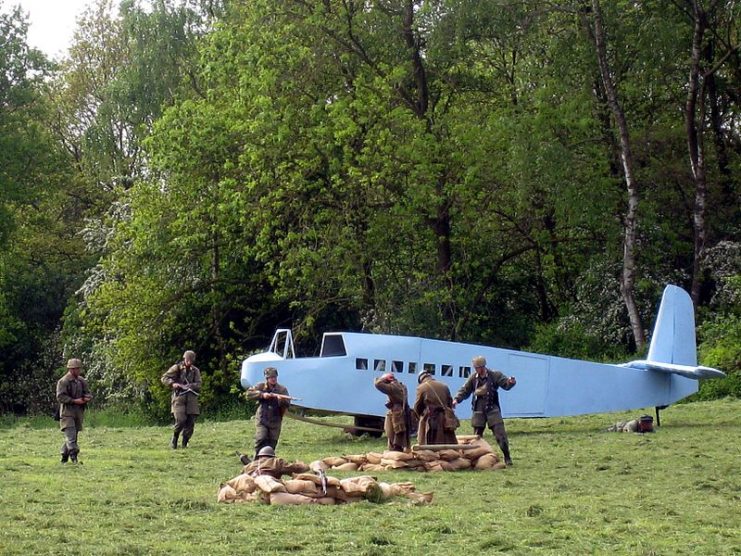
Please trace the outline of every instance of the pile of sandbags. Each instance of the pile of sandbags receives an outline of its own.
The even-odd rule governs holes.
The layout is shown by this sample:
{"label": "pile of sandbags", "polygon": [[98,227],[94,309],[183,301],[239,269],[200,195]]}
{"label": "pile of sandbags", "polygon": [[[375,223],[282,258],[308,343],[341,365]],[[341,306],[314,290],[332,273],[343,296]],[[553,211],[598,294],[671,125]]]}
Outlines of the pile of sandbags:
{"label": "pile of sandbags", "polygon": [[314,472],[331,470],[372,472],[403,469],[417,471],[456,471],[469,469],[482,470],[506,469],[506,465],[501,461],[488,442],[477,436],[458,436],[458,448],[447,446],[422,448],[414,447],[408,452],[387,451],[382,453],[372,452],[360,455],[348,455],[341,457],[329,457],[312,462],[309,466]]}
{"label": "pile of sandbags", "polygon": [[417,493],[413,484],[409,482],[391,484],[377,481],[371,476],[354,477],[341,480],[330,476],[321,477],[312,473],[297,473],[289,480],[279,480],[267,475],[253,477],[247,474],[241,474],[221,486],[216,501],[226,503],[253,502],[282,505],[311,504],[333,505],[368,500],[375,502],[383,502],[393,497],[401,496],[411,500],[414,504],[427,504],[432,502],[432,493]]}

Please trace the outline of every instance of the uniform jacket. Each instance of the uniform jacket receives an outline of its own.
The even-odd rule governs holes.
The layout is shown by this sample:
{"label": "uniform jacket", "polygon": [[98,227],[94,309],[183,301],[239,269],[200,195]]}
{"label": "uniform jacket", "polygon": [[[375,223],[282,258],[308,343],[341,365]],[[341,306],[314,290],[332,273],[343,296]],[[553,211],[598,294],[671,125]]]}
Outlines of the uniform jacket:
{"label": "uniform jacket", "polygon": [[288,390],[283,386],[277,383],[273,388],[266,382],[260,382],[247,392],[248,399],[257,400],[258,406],[256,417],[258,423],[268,427],[280,425],[285,412],[290,405],[290,400],[286,399],[260,399],[261,393],[273,393],[288,396]]}
{"label": "uniform jacket", "polygon": [[452,413],[452,397],[448,388],[444,383],[431,379],[426,379],[417,388],[417,395],[414,406],[414,412],[420,419],[418,434],[419,442],[427,444],[457,444],[456,431],[445,430],[444,425],[445,410],[449,408]]}
{"label": "uniform jacket", "polygon": [[[188,370],[182,361],[168,368],[161,378],[161,382],[165,385],[171,388],[173,383],[178,383],[186,386],[196,392],[200,392],[202,383],[200,370],[192,364]],[[198,398],[195,394],[177,389],[172,391],[171,404],[171,409],[173,413],[184,410],[187,414],[196,415],[200,414]]]}
{"label": "uniform jacket", "polygon": [[83,377],[74,378],[71,374],[67,373],[62,378],[58,380],[56,387],[56,398],[60,405],[60,428],[64,429],[69,426],[76,424],[78,430],[82,430],[82,422],[85,406],[74,404],[72,400],[91,395],[87,382]]}
{"label": "uniform jacket", "polygon": [[406,448],[410,446],[409,432],[410,425],[408,400],[407,395],[407,389],[405,385],[398,381],[386,382],[381,376],[374,381],[375,387],[380,391],[388,396],[386,417],[384,427],[388,441],[389,449],[395,446]]}
{"label": "uniform jacket", "polygon": [[477,373],[472,373],[458,392],[455,397],[456,402],[459,403],[468,398],[473,392],[472,407],[474,412],[481,412],[488,413],[496,408],[499,409],[500,405],[498,393],[498,388],[505,390],[510,390],[514,385],[508,383],[509,377],[498,371],[494,371],[487,368],[486,373],[483,378],[479,378]]}

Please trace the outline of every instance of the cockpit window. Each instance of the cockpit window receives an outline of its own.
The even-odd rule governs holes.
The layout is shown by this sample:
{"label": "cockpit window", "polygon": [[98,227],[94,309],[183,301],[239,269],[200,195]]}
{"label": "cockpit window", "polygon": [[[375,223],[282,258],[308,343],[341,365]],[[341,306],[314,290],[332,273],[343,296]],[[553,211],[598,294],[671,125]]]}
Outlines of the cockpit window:
{"label": "cockpit window", "polygon": [[432,363],[425,363],[423,366],[425,372],[427,372],[432,375],[435,375],[436,371],[435,372],[436,365]]}
{"label": "cockpit window", "polygon": [[462,378],[467,378],[470,376],[471,368],[468,366],[460,366],[459,369],[459,377]]}
{"label": "cockpit window", "polygon": [[417,373],[416,372],[417,366],[417,363],[415,362],[409,362],[408,369],[408,373],[411,374]]}
{"label": "cockpit window", "polygon": [[374,370],[380,372],[385,372],[386,365],[386,361],[377,359],[375,360],[374,361]]}
{"label": "cockpit window", "polygon": [[453,369],[452,365],[449,365],[443,364],[441,370],[441,376],[447,376],[452,377],[453,375]]}
{"label": "cockpit window", "polygon": [[347,355],[342,335],[336,334],[325,334],[323,338],[321,351],[320,352],[320,357],[346,356]]}
{"label": "cockpit window", "polygon": [[365,358],[356,358],[356,370],[367,370],[368,368],[368,360]]}
{"label": "cockpit window", "polygon": [[392,361],[391,367],[391,371],[397,373],[402,373],[403,371],[404,366],[404,362],[402,361]]}

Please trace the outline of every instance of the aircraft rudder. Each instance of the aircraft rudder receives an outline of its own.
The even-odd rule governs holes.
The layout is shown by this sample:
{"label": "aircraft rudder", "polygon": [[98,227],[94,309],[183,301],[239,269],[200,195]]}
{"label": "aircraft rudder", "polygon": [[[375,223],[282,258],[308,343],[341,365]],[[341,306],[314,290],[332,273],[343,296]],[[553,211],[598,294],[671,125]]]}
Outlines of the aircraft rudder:
{"label": "aircraft rudder", "polygon": [[697,361],[694,310],[692,301],[688,293],[682,288],[672,285],[667,285],[662,296],[649,348],[648,361],[697,366]]}

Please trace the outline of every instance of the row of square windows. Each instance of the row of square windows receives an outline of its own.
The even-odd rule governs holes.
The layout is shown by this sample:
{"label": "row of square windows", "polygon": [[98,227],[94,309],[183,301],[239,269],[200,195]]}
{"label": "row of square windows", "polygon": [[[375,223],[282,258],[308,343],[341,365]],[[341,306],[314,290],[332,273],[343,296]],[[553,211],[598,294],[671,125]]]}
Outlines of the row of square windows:
{"label": "row of square windows", "polygon": [[[440,376],[454,377],[454,369],[453,365],[444,364],[440,366]],[[386,372],[386,360],[374,359],[372,370],[383,373]],[[390,372],[400,373],[404,372],[404,361],[391,361]],[[356,370],[369,370],[368,358],[356,358]],[[461,378],[469,378],[471,371],[471,367],[467,366],[458,366],[458,376]],[[433,363],[425,363],[422,370],[433,375],[436,375],[437,365]],[[407,362],[407,373],[414,374],[417,370],[417,362]]]}

